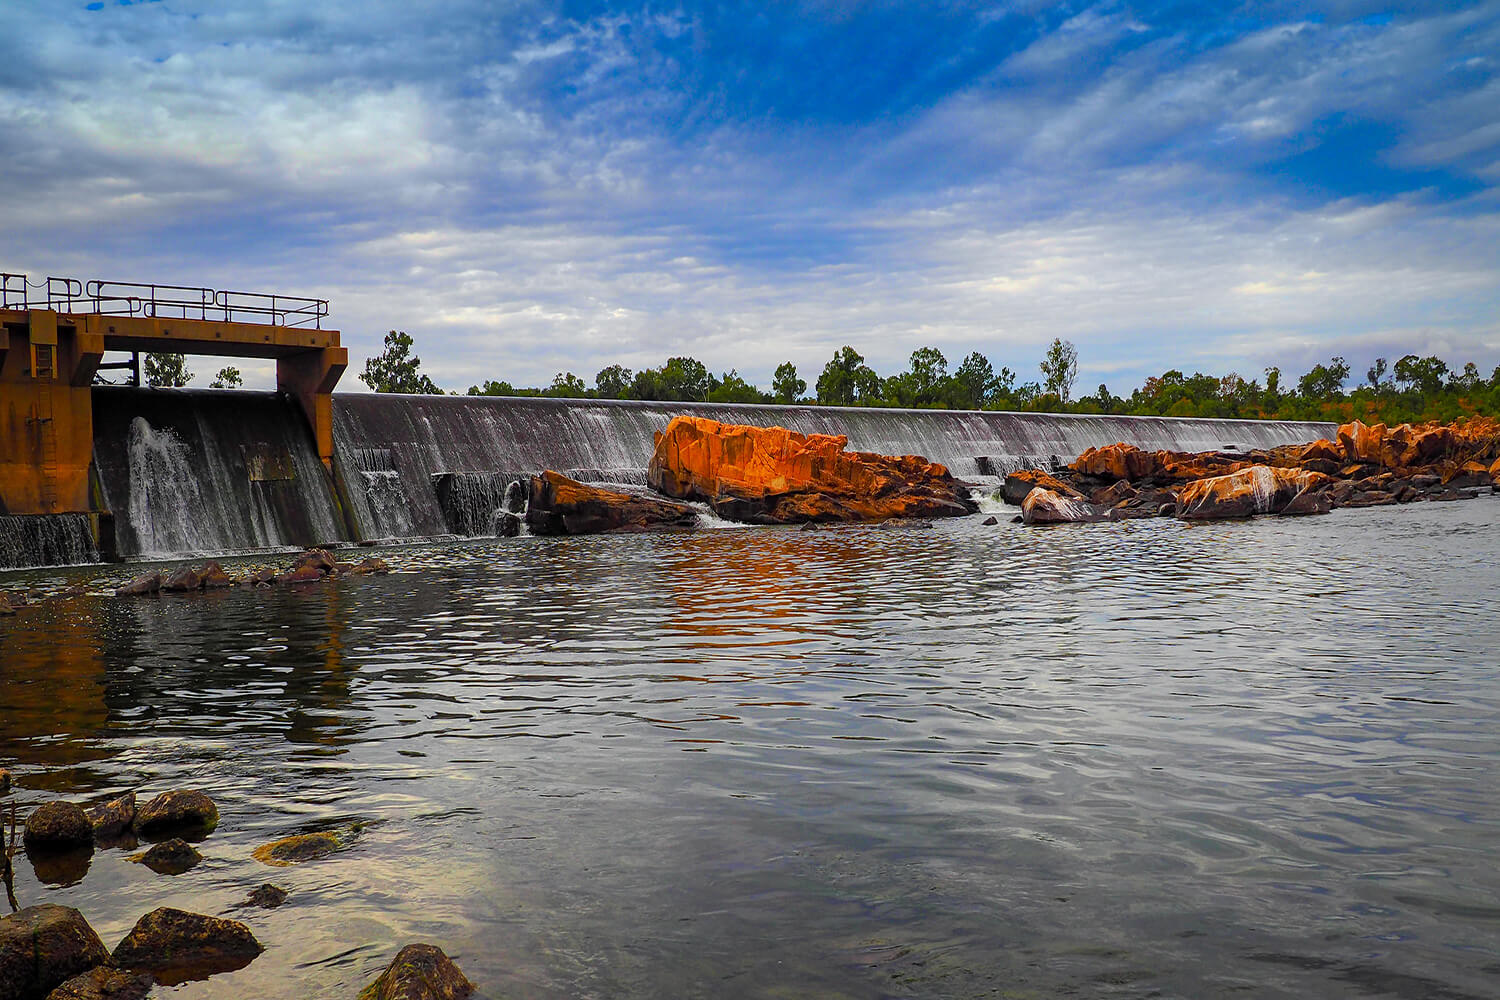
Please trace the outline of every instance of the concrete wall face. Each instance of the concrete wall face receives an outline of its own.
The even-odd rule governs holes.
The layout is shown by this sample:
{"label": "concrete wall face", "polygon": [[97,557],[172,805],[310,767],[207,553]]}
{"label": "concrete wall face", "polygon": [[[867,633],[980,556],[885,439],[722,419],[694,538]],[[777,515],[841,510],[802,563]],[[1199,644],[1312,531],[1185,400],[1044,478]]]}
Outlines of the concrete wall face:
{"label": "concrete wall face", "polygon": [[0,323],[0,513],[25,514],[83,513],[91,510],[89,480],[93,435],[89,387],[103,350],[97,339],[70,327],[58,327],[56,314],[31,312],[25,323]]}

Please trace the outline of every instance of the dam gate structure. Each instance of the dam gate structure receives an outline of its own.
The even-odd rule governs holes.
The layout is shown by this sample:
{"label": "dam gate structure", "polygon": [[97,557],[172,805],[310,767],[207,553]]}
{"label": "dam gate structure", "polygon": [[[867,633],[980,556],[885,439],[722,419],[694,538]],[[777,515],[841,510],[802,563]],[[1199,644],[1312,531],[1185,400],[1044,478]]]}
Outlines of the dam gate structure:
{"label": "dam gate structure", "polygon": [[326,300],[194,287],[49,277],[35,283],[24,274],[0,273],[0,515],[11,517],[108,514],[90,480],[94,448],[93,385],[106,351],[131,352],[139,381],[139,353],[156,352],[275,359],[278,390],[296,401],[306,418],[318,457],[331,473],[333,454],[331,393],[349,362],[338,331],[323,328],[330,309]]}

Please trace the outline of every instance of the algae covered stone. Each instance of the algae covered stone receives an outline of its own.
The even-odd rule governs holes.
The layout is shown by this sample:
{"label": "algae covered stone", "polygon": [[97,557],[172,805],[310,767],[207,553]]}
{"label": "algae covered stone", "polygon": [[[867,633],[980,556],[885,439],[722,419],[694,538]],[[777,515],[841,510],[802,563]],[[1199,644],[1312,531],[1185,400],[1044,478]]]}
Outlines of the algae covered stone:
{"label": "algae covered stone", "polygon": [[251,853],[255,859],[272,866],[283,867],[321,858],[338,850],[345,844],[346,838],[338,833],[329,830],[286,837],[260,846]]}
{"label": "algae covered stone", "polygon": [[159,982],[174,984],[244,967],[262,952],[262,947],[246,925],[236,921],[164,907],[143,915],[110,958],[116,967],[151,971]]}
{"label": "algae covered stone", "polygon": [[116,969],[105,966],[98,966],[86,972],[70,978],[47,996],[47,1000],[145,1000],[154,986],[154,980],[150,977],[126,970]]}
{"label": "algae covered stone", "polygon": [[173,790],[158,795],[137,811],[134,826],[137,831],[144,834],[154,834],[175,830],[182,830],[205,834],[216,828],[219,816],[216,805],[205,793],[195,790]]}
{"label": "algae covered stone", "polygon": [[28,853],[65,851],[93,845],[93,824],[82,807],[74,803],[53,800],[38,807],[26,820],[24,831],[24,842]]}
{"label": "algae covered stone", "polygon": [[202,860],[202,855],[188,843],[178,837],[154,845],[145,852],[131,857],[130,860],[142,864],[158,874],[171,875],[181,874],[189,870]]}
{"label": "algae covered stone", "polygon": [[403,948],[379,977],[359,994],[358,1000],[461,1000],[473,992],[474,986],[441,949],[429,944],[413,944]]}

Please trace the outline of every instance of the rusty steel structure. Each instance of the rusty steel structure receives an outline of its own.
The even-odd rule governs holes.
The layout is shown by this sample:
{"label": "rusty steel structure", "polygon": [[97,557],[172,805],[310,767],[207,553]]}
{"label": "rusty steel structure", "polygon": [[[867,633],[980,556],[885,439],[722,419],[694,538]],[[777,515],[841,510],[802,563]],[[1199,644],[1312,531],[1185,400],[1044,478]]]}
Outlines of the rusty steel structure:
{"label": "rusty steel structure", "polygon": [[325,329],[330,304],[323,299],[186,286],[50,277],[35,281],[22,273],[0,273],[0,514],[100,513],[90,478],[93,433],[91,389],[106,352],[171,353],[275,359],[278,390],[296,398],[307,418],[321,460],[330,470],[333,451],[331,394],[349,361],[337,330]]}

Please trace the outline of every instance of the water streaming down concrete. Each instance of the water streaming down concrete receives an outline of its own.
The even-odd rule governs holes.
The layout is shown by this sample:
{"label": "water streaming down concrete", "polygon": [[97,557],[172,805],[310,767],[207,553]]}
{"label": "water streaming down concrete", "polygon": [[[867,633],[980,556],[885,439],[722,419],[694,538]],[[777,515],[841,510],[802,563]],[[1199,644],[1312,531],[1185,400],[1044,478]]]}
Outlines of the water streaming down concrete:
{"label": "water streaming down concrete", "polygon": [[[1333,436],[1335,426],[1326,423],[1019,413],[485,397],[350,395],[334,397],[335,458],[355,533],[362,538],[432,536],[492,523],[494,518],[444,502],[439,489],[462,473],[472,502],[476,479],[499,480],[552,468],[584,481],[643,483],[655,435],[675,415],[687,412],[727,422],[786,427],[801,433],[847,434],[851,448],[888,454],[919,454],[947,465],[961,478],[982,480],[981,465],[994,472],[1047,463],[1053,455],[1068,461],[1087,448],[1122,441],[1148,449],[1197,450],[1263,448]],[[493,488],[481,491],[486,502],[497,492]]]}
{"label": "water streaming down concrete", "polygon": [[95,464],[105,507],[115,513],[119,554],[131,558],[305,546],[348,539],[329,474],[317,458],[305,419],[292,402],[273,393],[122,389],[97,389],[94,396]]}
{"label": "water streaming down concrete", "polygon": [[[643,484],[654,436],[678,413],[813,433],[846,434],[852,448],[889,454],[919,454],[943,463],[963,478],[985,481],[986,474],[1075,456],[1087,447],[1122,441],[1150,449],[1196,450],[1267,447],[1331,436],[1335,428],[1326,423],[784,406],[478,397],[344,395],[333,398],[334,476],[319,461],[305,417],[288,398],[270,393],[99,388],[94,391],[94,459],[101,509],[114,512],[117,552],[126,559],[267,549],[346,541],[492,534],[507,483],[549,467],[585,481]],[[0,566],[96,560],[84,521],[5,529]]]}
{"label": "water streaming down concrete", "polygon": [[88,514],[55,514],[51,515],[0,515],[0,569],[46,566],[71,566],[99,562],[100,554],[96,546]]}

